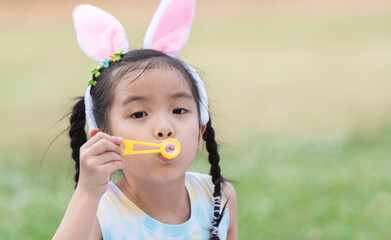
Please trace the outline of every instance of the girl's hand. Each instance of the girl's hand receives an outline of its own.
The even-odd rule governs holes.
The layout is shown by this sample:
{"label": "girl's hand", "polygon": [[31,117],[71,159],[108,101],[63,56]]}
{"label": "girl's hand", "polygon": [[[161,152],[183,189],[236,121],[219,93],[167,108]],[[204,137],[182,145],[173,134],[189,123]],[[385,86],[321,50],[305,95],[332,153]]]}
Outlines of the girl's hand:
{"label": "girl's hand", "polygon": [[125,151],[125,147],[120,147],[123,140],[121,137],[112,136],[94,129],[91,133],[92,137],[80,148],[80,175],[77,190],[100,197],[106,192],[111,173],[116,170],[125,168],[124,159],[121,154]]}

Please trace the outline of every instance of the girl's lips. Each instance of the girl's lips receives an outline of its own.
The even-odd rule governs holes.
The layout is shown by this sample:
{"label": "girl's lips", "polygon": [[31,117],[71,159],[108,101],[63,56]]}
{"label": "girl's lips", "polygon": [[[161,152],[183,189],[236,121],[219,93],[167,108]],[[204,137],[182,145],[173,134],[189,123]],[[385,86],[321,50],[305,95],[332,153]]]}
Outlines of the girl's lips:
{"label": "girl's lips", "polygon": [[169,159],[165,157],[160,153],[158,155],[160,159],[164,162],[169,162],[173,161],[173,159]]}

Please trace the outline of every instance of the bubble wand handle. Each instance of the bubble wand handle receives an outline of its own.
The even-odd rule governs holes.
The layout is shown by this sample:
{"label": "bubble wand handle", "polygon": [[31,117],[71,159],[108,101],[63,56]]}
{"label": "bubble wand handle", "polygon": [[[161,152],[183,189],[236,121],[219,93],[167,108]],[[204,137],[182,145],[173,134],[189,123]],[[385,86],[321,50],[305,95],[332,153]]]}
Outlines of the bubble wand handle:
{"label": "bubble wand handle", "polygon": [[[181,148],[179,143],[178,140],[171,138],[164,140],[161,144],[157,144],[144,142],[129,140],[123,140],[123,142],[126,146],[126,148],[122,155],[140,154],[155,153],[160,153],[165,157],[171,159],[179,155]],[[147,146],[156,147],[160,149],[150,150],[145,150],[135,151],[133,150],[133,146],[134,144]]]}
{"label": "bubble wand handle", "polygon": [[[123,141],[126,146],[126,148],[122,155],[137,154],[152,153],[156,153],[160,152],[160,150],[161,144],[156,144],[144,142],[135,141],[131,140],[123,140]],[[148,146],[156,147],[160,149],[152,150],[133,151],[133,146],[134,144]]]}

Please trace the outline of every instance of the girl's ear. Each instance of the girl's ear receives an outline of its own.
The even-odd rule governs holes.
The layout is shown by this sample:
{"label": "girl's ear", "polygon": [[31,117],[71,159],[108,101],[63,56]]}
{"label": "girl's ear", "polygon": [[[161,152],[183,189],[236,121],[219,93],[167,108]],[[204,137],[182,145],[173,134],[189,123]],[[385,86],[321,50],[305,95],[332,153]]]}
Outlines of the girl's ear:
{"label": "girl's ear", "polygon": [[189,36],[195,9],[195,0],[162,0],[157,10],[154,15],[144,38],[143,47],[145,49],[152,49],[164,52],[176,57],[184,46]]}
{"label": "girl's ear", "polygon": [[104,59],[108,58],[119,49],[122,48],[124,53],[129,50],[129,46],[125,31],[120,22],[111,15],[99,8],[88,4],[84,4],[76,7],[73,12],[74,25],[76,32],[78,42],[81,48],[86,54],[87,56],[101,64]]}
{"label": "girl's ear", "polygon": [[200,130],[200,134],[199,136],[197,149],[199,149],[201,147],[201,143],[203,138],[203,135],[206,129],[207,125],[206,124],[202,126],[201,126]]}

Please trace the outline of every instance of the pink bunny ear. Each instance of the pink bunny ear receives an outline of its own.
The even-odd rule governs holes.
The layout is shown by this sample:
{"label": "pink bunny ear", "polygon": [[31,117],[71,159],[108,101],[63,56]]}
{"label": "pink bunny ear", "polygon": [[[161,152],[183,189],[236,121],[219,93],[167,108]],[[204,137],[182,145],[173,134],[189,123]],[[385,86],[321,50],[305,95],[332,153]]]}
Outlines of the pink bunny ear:
{"label": "pink bunny ear", "polygon": [[77,40],[81,48],[86,54],[87,56],[101,64],[104,59],[109,57],[120,48],[123,48],[124,52],[128,52],[129,46],[125,31],[122,25],[113,16],[99,8],[88,4],[76,6],[73,12],[74,25],[76,30]]}
{"label": "pink bunny ear", "polygon": [[190,31],[195,10],[195,0],[162,0],[157,10],[154,15],[149,27],[144,38],[143,47],[145,49],[155,49],[169,54],[175,56],[177,56],[187,41]]}

